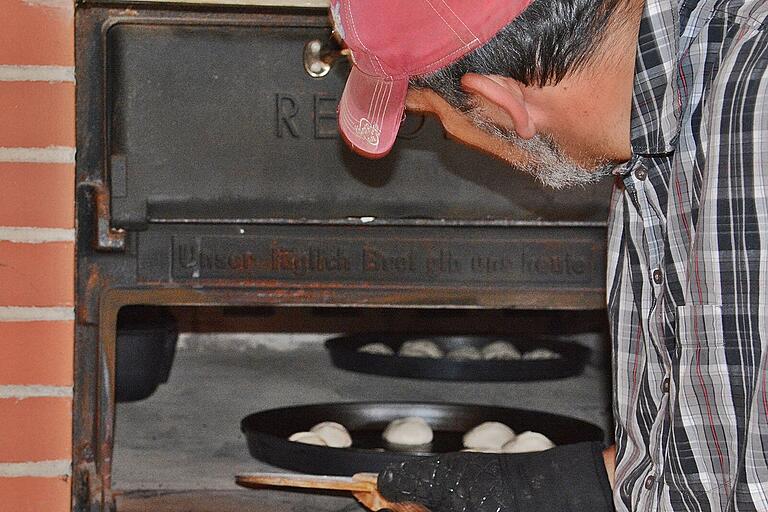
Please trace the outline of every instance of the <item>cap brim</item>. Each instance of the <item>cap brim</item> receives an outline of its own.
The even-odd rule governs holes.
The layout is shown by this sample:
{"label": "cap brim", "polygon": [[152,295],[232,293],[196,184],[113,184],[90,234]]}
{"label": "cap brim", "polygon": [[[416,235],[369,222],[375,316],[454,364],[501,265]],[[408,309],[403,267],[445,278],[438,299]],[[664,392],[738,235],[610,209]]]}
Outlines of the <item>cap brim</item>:
{"label": "cap brim", "polygon": [[402,119],[408,87],[408,79],[395,80],[373,77],[365,74],[353,66],[340,101],[338,111],[338,122],[341,136],[356,153],[369,158],[381,158],[388,154],[394,144]]}

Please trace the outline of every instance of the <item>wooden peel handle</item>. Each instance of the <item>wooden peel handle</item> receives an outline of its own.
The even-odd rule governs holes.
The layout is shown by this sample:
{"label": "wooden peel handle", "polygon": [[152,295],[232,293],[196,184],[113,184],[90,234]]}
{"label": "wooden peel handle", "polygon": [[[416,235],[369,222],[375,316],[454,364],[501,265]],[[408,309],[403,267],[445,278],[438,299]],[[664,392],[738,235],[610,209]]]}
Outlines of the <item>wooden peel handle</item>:
{"label": "wooden peel handle", "polygon": [[273,487],[287,487],[357,492],[371,492],[376,491],[376,474],[361,473],[352,477],[338,477],[297,474],[265,473],[240,474],[236,476],[236,483],[241,486],[250,488]]}
{"label": "wooden peel handle", "polygon": [[358,501],[371,510],[376,511],[387,509],[396,512],[430,512],[421,505],[411,503],[390,503],[379,494],[377,486],[377,473],[359,473],[350,478],[346,477],[323,476],[294,474],[260,473],[236,475],[236,483],[241,486],[249,488],[280,487],[287,487],[351,492]]}

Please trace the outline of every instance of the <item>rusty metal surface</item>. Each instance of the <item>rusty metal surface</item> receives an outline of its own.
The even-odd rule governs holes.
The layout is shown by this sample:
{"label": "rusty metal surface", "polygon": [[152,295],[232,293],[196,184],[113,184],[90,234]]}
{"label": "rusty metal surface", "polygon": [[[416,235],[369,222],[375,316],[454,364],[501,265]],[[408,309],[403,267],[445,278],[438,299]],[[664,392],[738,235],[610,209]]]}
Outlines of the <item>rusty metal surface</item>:
{"label": "rusty metal surface", "polygon": [[[111,223],[111,219],[110,192],[104,184],[99,181],[91,185],[96,217],[93,245],[96,250],[103,251],[122,251],[125,247],[125,230],[118,228],[112,228]],[[90,185],[84,183],[83,186]]]}
{"label": "rusty metal surface", "polygon": [[[544,289],[564,295],[575,294],[578,301],[589,301],[582,309],[602,307],[586,290],[602,290],[605,270],[604,263],[603,229],[550,227],[535,229],[517,227],[491,228],[362,227],[354,228],[335,227],[269,226],[243,228],[227,227],[162,226],[136,235],[135,247],[138,261],[138,281],[142,283],[230,286],[255,286],[272,282],[275,286],[347,288],[351,285],[373,290],[380,287],[397,286],[404,290],[427,287],[434,289],[449,287],[459,293],[462,288],[477,289],[478,300],[460,303],[467,306],[490,305],[480,297],[494,290],[504,290],[507,300],[499,306],[524,306],[528,303],[515,298],[519,294],[530,296],[529,292]],[[569,307],[552,302],[552,307]],[[394,300],[392,305],[409,301]]]}

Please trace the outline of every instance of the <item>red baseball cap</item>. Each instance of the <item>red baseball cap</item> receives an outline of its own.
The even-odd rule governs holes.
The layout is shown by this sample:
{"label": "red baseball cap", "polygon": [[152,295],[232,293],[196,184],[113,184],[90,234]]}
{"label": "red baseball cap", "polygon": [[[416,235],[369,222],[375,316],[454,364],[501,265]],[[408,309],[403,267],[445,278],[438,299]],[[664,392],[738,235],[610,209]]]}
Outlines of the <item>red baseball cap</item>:
{"label": "red baseball cap", "polygon": [[356,153],[372,158],[384,157],[391,149],[402,121],[409,78],[435,71],[455,61],[486,42],[529,6],[532,0],[331,0],[330,7],[336,32],[350,51],[353,66],[338,107],[339,133]]}

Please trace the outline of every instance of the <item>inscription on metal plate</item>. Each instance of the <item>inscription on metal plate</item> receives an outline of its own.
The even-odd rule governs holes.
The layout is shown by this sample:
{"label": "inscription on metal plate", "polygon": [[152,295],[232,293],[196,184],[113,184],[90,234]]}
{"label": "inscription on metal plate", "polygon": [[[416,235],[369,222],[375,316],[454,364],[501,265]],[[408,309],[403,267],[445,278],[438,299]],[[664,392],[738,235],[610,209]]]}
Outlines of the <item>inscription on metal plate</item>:
{"label": "inscription on metal plate", "polygon": [[305,239],[261,237],[175,236],[173,240],[173,278],[177,280],[218,279],[290,280],[332,282],[348,282],[353,281],[391,283],[405,282],[415,284],[462,284],[487,286],[517,284],[550,284],[576,288],[596,281],[592,243],[571,240],[566,242],[526,240],[522,243],[508,240],[466,240],[454,242],[444,240],[374,239],[359,240],[326,238]]}

